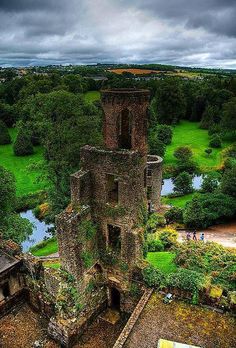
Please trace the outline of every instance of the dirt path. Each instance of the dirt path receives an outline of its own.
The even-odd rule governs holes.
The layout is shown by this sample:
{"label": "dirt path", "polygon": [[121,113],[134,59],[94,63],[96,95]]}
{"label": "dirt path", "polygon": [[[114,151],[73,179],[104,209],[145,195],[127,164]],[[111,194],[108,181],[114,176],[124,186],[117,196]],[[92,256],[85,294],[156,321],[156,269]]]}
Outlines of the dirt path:
{"label": "dirt path", "polygon": [[[199,230],[197,232],[197,239],[199,239],[201,231],[202,232],[204,232],[205,237],[205,241],[212,241],[221,244],[226,247],[232,247],[236,248],[236,221],[230,223],[219,225],[212,226],[207,229]],[[178,239],[181,243],[186,237],[186,231],[178,231],[179,235]]]}

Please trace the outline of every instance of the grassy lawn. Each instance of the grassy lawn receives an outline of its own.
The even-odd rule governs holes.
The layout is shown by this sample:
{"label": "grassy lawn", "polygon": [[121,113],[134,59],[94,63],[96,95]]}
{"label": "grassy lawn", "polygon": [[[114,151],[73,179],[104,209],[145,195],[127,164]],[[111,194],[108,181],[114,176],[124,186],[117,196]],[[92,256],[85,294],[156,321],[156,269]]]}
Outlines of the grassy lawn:
{"label": "grassy lawn", "polygon": [[176,271],[177,267],[173,261],[175,257],[175,253],[169,252],[149,252],[147,255],[147,261],[155,267],[162,271],[163,273],[168,274]]}
{"label": "grassy lawn", "polygon": [[[26,168],[30,163],[37,162],[41,160],[43,155],[43,151],[42,147],[38,146],[34,147],[35,153],[29,156],[21,156],[19,157],[14,155],[13,150],[13,144],[8,145],[0,145],[0,165],[1,165],[10,171],[15,175],[16,179],[17,192],[17,196],[19,196],[44,189],[45,188],[43,183],[38,181],[37,178],[40,173],[38,172],[27,172]],[[11,138],[14,141],[16,137],[17,131],[16,129],[10,129]]]}
{"label": "grassy lawn", "polygon": [[194,194],[195,193],[193,193],[178,197],[167,197],[167,196],[162,198],[162,202],[167,205],[171,205],[176,206],[182,208],[184,208],[187,202],[191,200]]}
{"label": "grassy lawn", "polygon": [[93,102],[100,99],[100,92],[98,91],[88,91],[90,92],[86,92],[84,96],[85,100],[88,102]]}
{"label": "grassy lawn", "polygon": [[30,252],[35,256],[47,256],[54,253],[58,252],[58,244],[56,238],[52,238],[45,241],[44,241],[30,248]]}
{"label": "grassy lawn", "polygon": [[173,137],[172,142],[167,148],[164,160],[166,165],[172,165],[176,164],[176,160],[174,156],[174,152],[177,147],[182,146],[189,146],[192,150],[194,154],[194,159],[198,164],[202,172],[205,172],[220,167],[221,161],[221,156],[220,156],[222,149],[230,144],[229,142],[224,142],[221,149],[213,149],[212,154],[208,157],[205,153],[205,149],[209,147],[209,140],[208,131],[199,128],[199,123],[182,120],[179,124],[174,127],[173,132]]}

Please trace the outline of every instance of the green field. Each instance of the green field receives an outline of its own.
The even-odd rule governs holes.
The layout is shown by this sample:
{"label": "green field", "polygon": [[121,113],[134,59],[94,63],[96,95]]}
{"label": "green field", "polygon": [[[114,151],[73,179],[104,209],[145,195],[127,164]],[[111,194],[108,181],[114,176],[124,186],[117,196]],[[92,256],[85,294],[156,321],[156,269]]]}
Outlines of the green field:
{"label": "green field", "polygon": [[[0,145],[0,165],[4,167],[13,173],[16,177],[17,195],[18,196],[24,195],[33,192],[39,191],[44,189],[44,184],[37,180],[39,172],[31,172],[27,171],[27,167],[32,163],[41,161],[43,157],[43,150],[41,146],[34,147],[35,153],[29,156],[22,156],[18,157],[13,154],[13,148],[12,144],[8,145]],[[14,141],[16,137],[17,131],[16,129],[10,129],[11,138]]]}
{"label": "green field", "polygon": [[162,197],[162,200],[163,204],[176,206],[182,208],[184,208],[185,204],[189,201],[192,200],[194,193],[193,193],[178,197],[171,197],[165,196],[167,197]]}
{"label": "green field", "polygon": [[174,262],[175,254],[171,252],[149,252],[147,255],[147,261],[155,267],[162,271],[163,273],[168,274],[176,271],[177,267]]}
{"label": "green field", "polygon": [[43,241],[37,244],[30,248],[30,252],[35,256],[47,256],[54,253],[58,252],[58,243],[55,237],[54,237],[44,241]]}
{"label": "green field", "polygon": [[173,128],[173,137],[172,142],[169,146],[168,144],[164,160],[165,165],[175,165],[177,162],[174,156],[174,152],[177,147],[182,146],[189,146],[192,150],[194,155],[194,159],[198,164],[202,173],[210,170],[219,168],[221,163],[221,152],[223,148],[231,143],[224,142],[221,149],[213,149],[212,153],[209,157],[205,153],[205,149],[209,147],[209,140],[208,131],[199,128],[199,123],[182,120],[180,123]]}
{"label": "green field", "polygon": [[98,91],[88,91],[90,92],[86,92],[84,96],[85,100],[89,102],[93,102],[100,99],[100,92]]}

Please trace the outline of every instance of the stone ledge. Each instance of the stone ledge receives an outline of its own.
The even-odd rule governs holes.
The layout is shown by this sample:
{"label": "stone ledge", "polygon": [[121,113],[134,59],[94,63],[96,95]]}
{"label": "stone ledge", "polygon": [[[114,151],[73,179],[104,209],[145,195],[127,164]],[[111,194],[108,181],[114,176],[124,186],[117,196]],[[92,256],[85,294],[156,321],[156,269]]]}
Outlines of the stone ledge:
{"label": "stone ledge", "polygon": [[146,289],[140,300],[134,310],[129,319],[127,323],[123,329],[115,344],[114,344],[113,348],[122,348],[124,345],[126,341],[134,326],[138,319],[144,308],[151,296],[153,292],[153,289]]}

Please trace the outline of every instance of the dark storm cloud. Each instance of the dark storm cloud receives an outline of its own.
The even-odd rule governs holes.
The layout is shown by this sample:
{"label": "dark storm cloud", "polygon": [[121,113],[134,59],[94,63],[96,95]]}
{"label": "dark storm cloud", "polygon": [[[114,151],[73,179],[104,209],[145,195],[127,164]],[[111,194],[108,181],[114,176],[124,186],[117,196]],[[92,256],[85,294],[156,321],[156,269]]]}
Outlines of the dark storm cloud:
{"label": "dark storm cloud", "polygon": [[231,67],[236,69],[236,0],[113,0],[0,0],[0,65],[20,65],[82,63],[109,62],[137,63],[154,62],[185,65]]}

